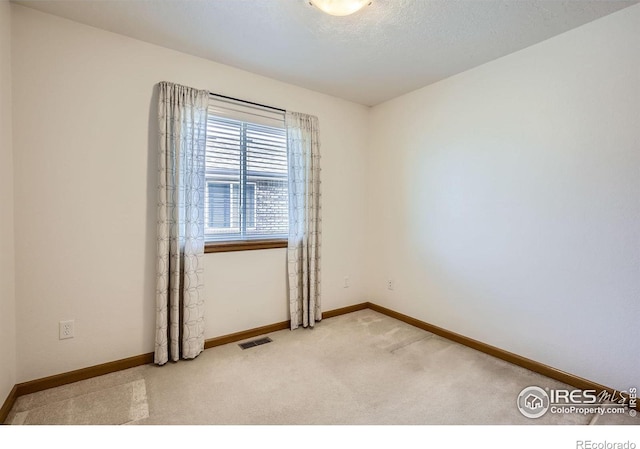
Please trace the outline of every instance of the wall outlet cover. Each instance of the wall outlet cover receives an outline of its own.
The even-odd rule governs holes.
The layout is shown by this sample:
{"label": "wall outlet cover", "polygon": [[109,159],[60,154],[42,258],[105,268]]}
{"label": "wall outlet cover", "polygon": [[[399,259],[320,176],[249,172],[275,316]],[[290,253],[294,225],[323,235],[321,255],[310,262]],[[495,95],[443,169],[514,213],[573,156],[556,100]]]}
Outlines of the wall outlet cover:
{"label": "wall outlet cover", "polygon": [[72,320],[69,320],[65,321],[60,321],[59,324],[59,340],[74,338],[74,321]]}

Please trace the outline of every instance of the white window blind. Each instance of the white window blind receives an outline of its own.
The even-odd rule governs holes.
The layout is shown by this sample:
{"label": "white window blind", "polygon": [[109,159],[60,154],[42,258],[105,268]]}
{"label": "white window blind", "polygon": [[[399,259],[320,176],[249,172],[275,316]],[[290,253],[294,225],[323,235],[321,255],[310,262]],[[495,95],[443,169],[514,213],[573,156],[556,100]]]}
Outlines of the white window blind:
{"label": "white window blind", "polygon": [[212,95],[209,103],[207,129],[206,178],[205,201],[205,233],[207,241],[229,241],[288,238],[288,196],[286,134],[284,127],[284,113],[267,108]]}

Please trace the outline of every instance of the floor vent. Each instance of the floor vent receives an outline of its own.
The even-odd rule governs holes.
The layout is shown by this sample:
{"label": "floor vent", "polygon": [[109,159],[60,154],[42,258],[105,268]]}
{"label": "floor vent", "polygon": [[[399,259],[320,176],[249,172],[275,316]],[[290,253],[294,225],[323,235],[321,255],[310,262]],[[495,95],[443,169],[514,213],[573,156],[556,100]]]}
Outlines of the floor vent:
{"label": "floor vent", "polygon": [[254,340],[239,344],[239,345],[243,350],[246,349],[257,346],[272,342],[272,340],[268,337],[264,337],[266,338],[262,338]]}

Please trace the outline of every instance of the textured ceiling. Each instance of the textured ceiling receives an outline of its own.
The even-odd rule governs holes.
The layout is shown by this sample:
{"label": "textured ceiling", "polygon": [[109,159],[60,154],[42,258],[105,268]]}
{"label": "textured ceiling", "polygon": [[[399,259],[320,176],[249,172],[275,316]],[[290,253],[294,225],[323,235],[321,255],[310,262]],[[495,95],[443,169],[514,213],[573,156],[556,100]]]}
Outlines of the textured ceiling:
{"label": "textured ceiling", "polygon": [[634,0],[377,0],[361,11],[348,17],[335,17],[324,14],[304,0],[72,0],[16,1],[23,5],[93,26],[215,61],[366,105],[374,105],[544,40],[638,2]]}

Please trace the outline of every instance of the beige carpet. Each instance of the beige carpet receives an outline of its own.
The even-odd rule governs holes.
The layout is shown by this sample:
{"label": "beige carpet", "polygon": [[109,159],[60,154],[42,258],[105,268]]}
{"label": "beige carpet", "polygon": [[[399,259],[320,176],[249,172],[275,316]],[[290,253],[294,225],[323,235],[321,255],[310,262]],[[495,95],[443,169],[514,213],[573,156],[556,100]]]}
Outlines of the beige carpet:
{"label": "beige carpet", "polygon": [[48,425],[63,424],[73,425],[100,424],[116,425],[127,423],[149,417],[145,381],[139,380],[75,396],[57,402],[48,402],[33,408],[15,413],[10,424],[44,424]]}
{"label": "beige carpet", "polygon": [[18,398],[6,422],[17,424],[397,424],[638,424],[640,420],[624,415],[585,416],[576,414],[556,415],[548,413],[540,419],[529,419],[521,415],[516,406],[517,396],[524,387],[535,386],[563,389],[566,385],[452,342],[370,310],[363,311],[324,320],[313,329],[301,329],[268,334],[274,342],[244,350],[233,344],[207,350],[196,359],[159,367],[147,365]]}

